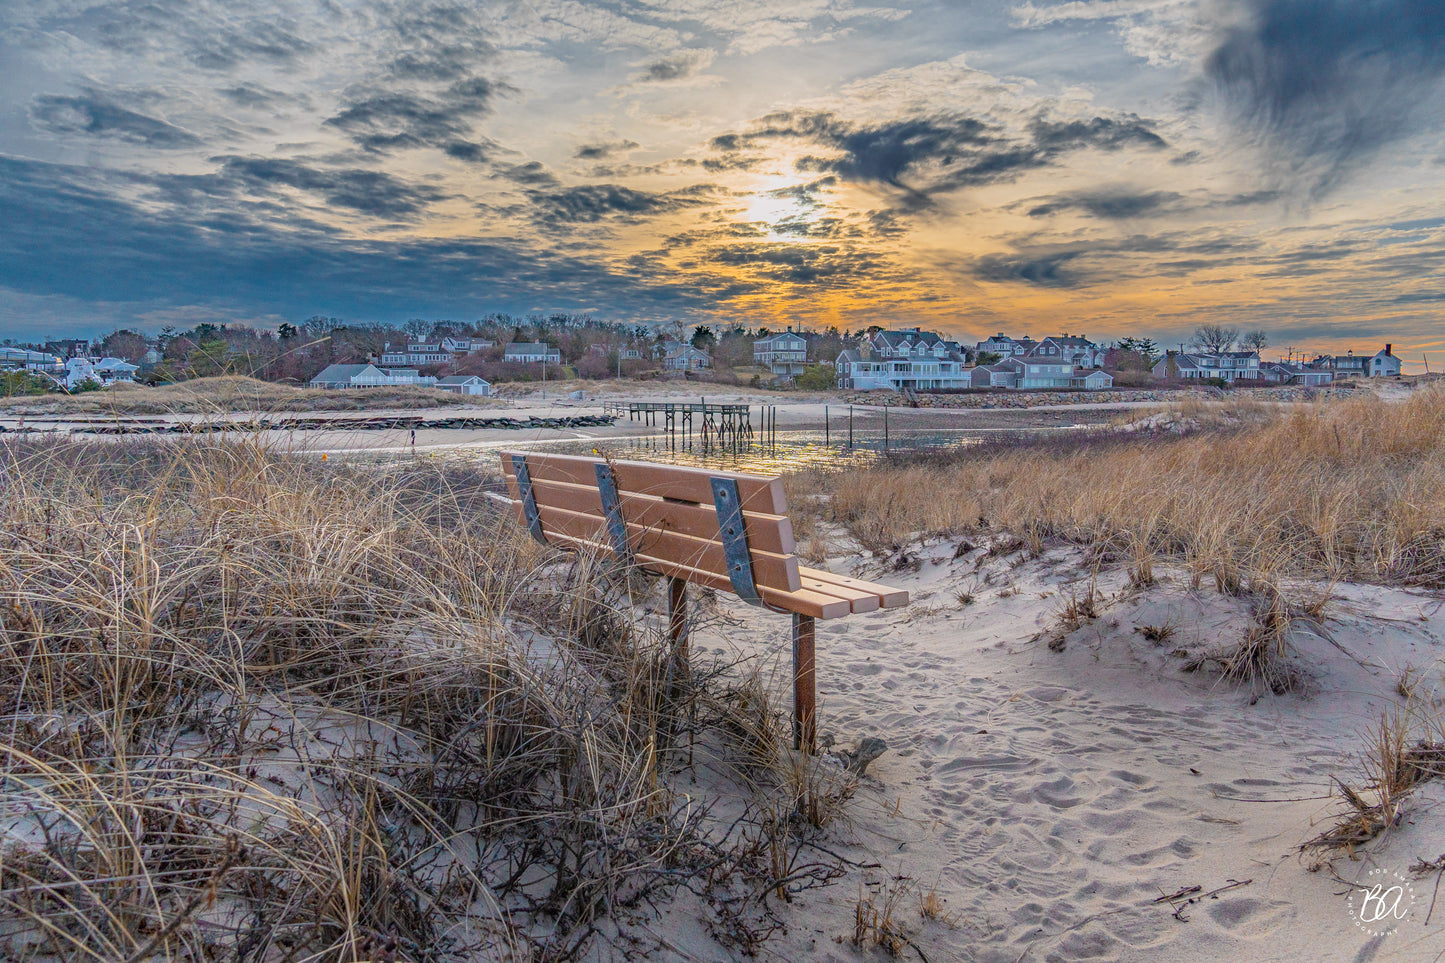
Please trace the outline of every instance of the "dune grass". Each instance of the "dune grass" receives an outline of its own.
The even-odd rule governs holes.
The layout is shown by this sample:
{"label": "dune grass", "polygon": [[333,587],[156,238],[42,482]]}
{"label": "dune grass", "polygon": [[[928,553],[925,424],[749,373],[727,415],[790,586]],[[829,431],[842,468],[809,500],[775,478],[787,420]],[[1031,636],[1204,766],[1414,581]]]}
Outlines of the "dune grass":
{"label": "dune grass", "polygon": [[449,407],[486,407],[500,404],[494,399],[466,396],[421,386],[401,386],[346,390],[326,390],[296,387],[232,375],[202,378],[153,388],[134,384],[121,383],[102,390],[73,395],[54,394],[0,398],[0,413],[31,416],[78,415],[118,416],[172,414],[212,414],[236,412],[332,412]]}
{"label": "dune grass", "polygon": [[1195,401],[1180,416],[1195,421],[1195,430],[1184,434],[1121,435],[1115,432],[1078,438],[998,445],[837,472],[809,472],[788,480],[795,515],[809,514],[841,526],[863,547],[879,553],[893,552],[917,536],[996,531],[1106,545],[1125,554],[1139,571],[1160,557],[1184,562],[1197,579],[1211,578],[1222,588],[1237,587],[1243,577],[1304,576],[1440,586],[1445,576],[1445,389],[1430,386],[1397,403],[1370,397],[1304,406],[1212,406]]}
{"label": "dune grass", "polygon": [[[0,775],[0,959],[134,961],[177,959],[399,960],[572,958],[602,929],[685,886],[702,895],[718,890],[716,932],[746,947],[765,937],[768,895],[825,878],[833,870],[798,868],[802,833],[788,813],[808,808],[774,708],[749,684],[730,682],[722,669],[679,666],[652,622],[635,618],[636,581],[533,543],[489,504],[474,477],[416,465],[385,474],[303,462],[250,444],[0,441]],[[689,767],[750,773],[740,810],[719,828]]]}

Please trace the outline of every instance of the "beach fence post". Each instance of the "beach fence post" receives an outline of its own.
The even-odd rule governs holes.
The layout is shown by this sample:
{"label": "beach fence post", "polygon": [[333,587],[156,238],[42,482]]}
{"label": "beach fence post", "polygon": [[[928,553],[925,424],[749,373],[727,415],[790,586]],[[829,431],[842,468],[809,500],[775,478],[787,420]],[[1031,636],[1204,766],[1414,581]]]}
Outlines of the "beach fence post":
{"label": "beach fence post", "polygon": [[853,447],[853,408],[852,404],[849,404],[848,409],[848,447],[850,451]]}
{"label": "beach fence post", "polygon": [[793,628],[794,709],[793,729],[795,750],[802,750],[811,755],[816,754],[816,688],[815,665],[815,617],[795,613],[792,618]]}
{"label": "beach fence post", "polygon": [[884,451],[887,452],[889,447],[889,407],[885,402],[884,407],[884,428],[885,432],[884,443]]}
{"label": "beach fence post", "polygon": [[825,405],[825,447],[830,447],[830,433],[828,417],[828,412],[829,410],[827,405]]}

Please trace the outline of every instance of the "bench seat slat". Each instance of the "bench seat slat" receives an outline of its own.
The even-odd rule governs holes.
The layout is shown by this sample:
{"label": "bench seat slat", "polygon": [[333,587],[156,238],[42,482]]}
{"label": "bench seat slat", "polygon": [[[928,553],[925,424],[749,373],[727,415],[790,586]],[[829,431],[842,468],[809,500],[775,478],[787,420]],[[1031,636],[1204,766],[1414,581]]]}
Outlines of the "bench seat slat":
{"label": "bench seat slat", "polygon": [[800,575],[801,586],[807,589],[846,600],[850,606],[850,611],[854,614],[860,614],[877,610],[880,606],[879,596],[875,593],[854,589],[818,579]]}
{"label": "bench seat slat", "polygon": [[874,583],[822,570],[800,567],[800,578],[824,582],[872,593],[878,596],[881,608],[889,609],[907,606],[909,601],[908,591],[877,583]]}
{"label": "bench seat slat", "polygon": [[[825,620],[850,615],[851,607],[848,600],[805,589],[789,593],[759,585],[758,590],[763,601],[777,608]],[[635,561],[640,568],[657,574],[674,576],[695,584],[730,592],[732,588],[730,580],[725,576],[693,568],[668,559],[659,559],[637,554]],[[554,541],[568,544],[580,549],[603,555],[612,555],[610,546],[585,539],[559,534],[549,535]]]}
{"label": "bench seat slat", "polygon": [[[622,461],[613,463],[619,491],[710,505],[714,504],[710,480],[715,477],[731,478],[737,483],[741,507],[745,511],[785,515],[787,510],[781,479],[743,473],[717,471],[647,463]],[[590,457],[507,451],[502,453],[506,471],[511,474],[511,455],[523,454],[533,481],[547,481],[596,486],[595,466],[598,460]]]}
{"label": "bench seat slat", "polygon": [[[715,540],[718,535],[718,518],[713,504],[698,505],[633,494],[623,490],[619,497],[622,513],[628,523],[651,529],[665,529],[694,537]],[[590,486],[539,480],[533,476],[533,493],[539,505],[549,505],[602,517],[602,505],[595,478]],[[790,520],[784,516],[754,512],[743,512],[745,530],[750,548],[780,554],[791,554],[796,548]],[[508,471],[505,475],[510,491],[516,497],[515,476]]]}

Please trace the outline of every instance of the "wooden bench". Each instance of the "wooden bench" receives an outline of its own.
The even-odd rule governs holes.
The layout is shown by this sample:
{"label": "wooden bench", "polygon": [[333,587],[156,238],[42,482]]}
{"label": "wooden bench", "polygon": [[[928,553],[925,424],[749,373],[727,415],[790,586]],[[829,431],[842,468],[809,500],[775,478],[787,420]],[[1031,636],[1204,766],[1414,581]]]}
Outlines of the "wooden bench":
{"label": "wooden bench", "polygon": [[815,620],[906,606],[908,592],[799,565],[781,478],[638,462],[508,451],[500,458],[515,516],[537,539],[547,545],[602,554],[668,579],[668,634],[679,658],[687,659],[687,583],[735,593],[746,602],[793,615],[794,747],[813,753],[816,739]]}

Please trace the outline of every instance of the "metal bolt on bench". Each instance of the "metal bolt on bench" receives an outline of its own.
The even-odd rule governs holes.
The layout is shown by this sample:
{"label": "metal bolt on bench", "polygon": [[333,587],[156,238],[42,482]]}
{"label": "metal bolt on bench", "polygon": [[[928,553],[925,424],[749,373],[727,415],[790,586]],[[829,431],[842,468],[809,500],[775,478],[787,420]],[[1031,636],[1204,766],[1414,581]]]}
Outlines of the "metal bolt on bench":
{"label": "metal bolt on bench", "polygon": [[668,634],[678,658],[687,658],[686,587],[689,582],[737,594],[744,601],[793,616],[794,747],[812,753],[816,745],[815,621],[907,605],[907,591],[799,566],[781,478],[638,462],[613,461],[566,455],[502,452],[501,463],[517,518],[537,540],[551,546],[607,553],[622,562],[668,579]]}

